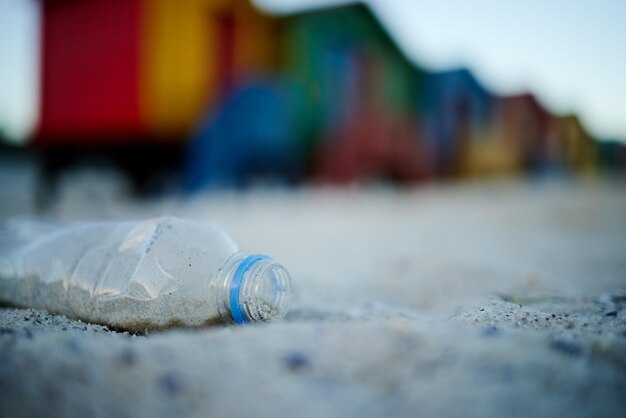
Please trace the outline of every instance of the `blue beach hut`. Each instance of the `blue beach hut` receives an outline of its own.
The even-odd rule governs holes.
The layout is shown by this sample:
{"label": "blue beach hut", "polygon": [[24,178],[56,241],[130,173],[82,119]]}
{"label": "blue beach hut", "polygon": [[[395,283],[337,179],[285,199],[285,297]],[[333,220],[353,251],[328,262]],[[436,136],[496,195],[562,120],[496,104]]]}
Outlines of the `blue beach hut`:
{"label": "blue beach hut", "polygon": [[189,144],[184,173],[184,182],[186,190],[193,191],[208,187],[244,186],[256,180],[289,183],[299,180],[305,167],[304,154],[295,137],[297,129],[295,125],[297,108],[293,99],[295,91],[281,82],[275,80],[269,81],[265,80],[252,83],[235,91],[213,115],[206,118]]}
{"label": "blue beach hut", "polygon": [[426,76],[423,86],[423,90],[419,93],[419,110],[424,139],[432,153],[435,161],[435,170],[441,176],[460,175],[461,160],[471,141],[479,141],[486,131],[488,127],[493,105],[493,96],[480,84],[469,70],[461,68],[441,72],[431,73]]}

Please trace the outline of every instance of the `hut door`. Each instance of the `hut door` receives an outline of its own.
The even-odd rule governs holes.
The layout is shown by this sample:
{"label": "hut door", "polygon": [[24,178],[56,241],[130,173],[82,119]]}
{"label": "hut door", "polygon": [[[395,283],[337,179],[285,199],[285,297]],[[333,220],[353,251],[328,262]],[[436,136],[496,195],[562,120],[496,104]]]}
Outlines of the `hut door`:
{"label": "hut door", "polygon": [[220,99],[225,99],[234,88],[235,78],[235,20],[232,14],[228,13],[217,15],[217,46],[216,50],[217,74],[217,89]]}
{"label": "hut door", "polygon": [[454,104],[453,112],[455,113],[454,139],[451,162],[451,174],[458,175],[462,174],[462,163],[468,150],[470,138],[470,106],[468,98],[465,96],[461,96]]}

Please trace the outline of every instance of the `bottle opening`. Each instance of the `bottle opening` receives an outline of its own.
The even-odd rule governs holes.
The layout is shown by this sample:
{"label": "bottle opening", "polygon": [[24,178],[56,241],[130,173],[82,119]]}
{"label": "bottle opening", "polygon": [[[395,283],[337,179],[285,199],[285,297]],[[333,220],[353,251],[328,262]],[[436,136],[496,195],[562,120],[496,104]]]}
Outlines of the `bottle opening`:
{"label": "bottle opening", "polygon": [[290,277],[285,268],[267,256],[255,254],[249,255],[238,254],[234,260],[230,260],[225,269],[226,275],[224,283],[224,294],[221,298],[220,308],[220,314],[225,321],[240,324],[256,321],[271,321],[284,316],[289,300],[290,290]]}

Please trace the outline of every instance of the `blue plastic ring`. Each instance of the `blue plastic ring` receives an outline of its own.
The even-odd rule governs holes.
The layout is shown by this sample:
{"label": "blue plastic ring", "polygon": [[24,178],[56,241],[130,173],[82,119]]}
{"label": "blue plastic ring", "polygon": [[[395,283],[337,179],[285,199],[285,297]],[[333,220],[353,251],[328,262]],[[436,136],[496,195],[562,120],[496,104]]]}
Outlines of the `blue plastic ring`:
{"label": "blue plastic ring", "polygon": [[244,275],[250,268],[254,264],[259,261],[268,259],[271,257],[256,254],[248,256],[239,264],[231,281],[230,286],[229,298],[231,314],[235,323],[240,325],[249,322],[240,302],[240,296]]}

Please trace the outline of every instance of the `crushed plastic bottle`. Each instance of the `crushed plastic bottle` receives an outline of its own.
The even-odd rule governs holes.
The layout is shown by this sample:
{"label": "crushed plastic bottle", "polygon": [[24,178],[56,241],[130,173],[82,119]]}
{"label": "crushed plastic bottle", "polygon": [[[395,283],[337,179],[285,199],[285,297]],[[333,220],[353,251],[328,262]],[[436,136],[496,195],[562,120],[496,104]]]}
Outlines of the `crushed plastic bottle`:
{"label": "crushed plastic bottle", "polygon": [[287,270],[268,256],[240,252],[236,245],[223,230],[211,223],[201,223],[166,216],[140,221],[97,221],[65,226],[26,221],[9,222],[0,233],[0,300],[16,306],[36,308],[124,330],[140,331],[178,327],[200,327],[224,323],[244,324],[249,322],[274,320],[285,315],[290,295],[290,277]]}

